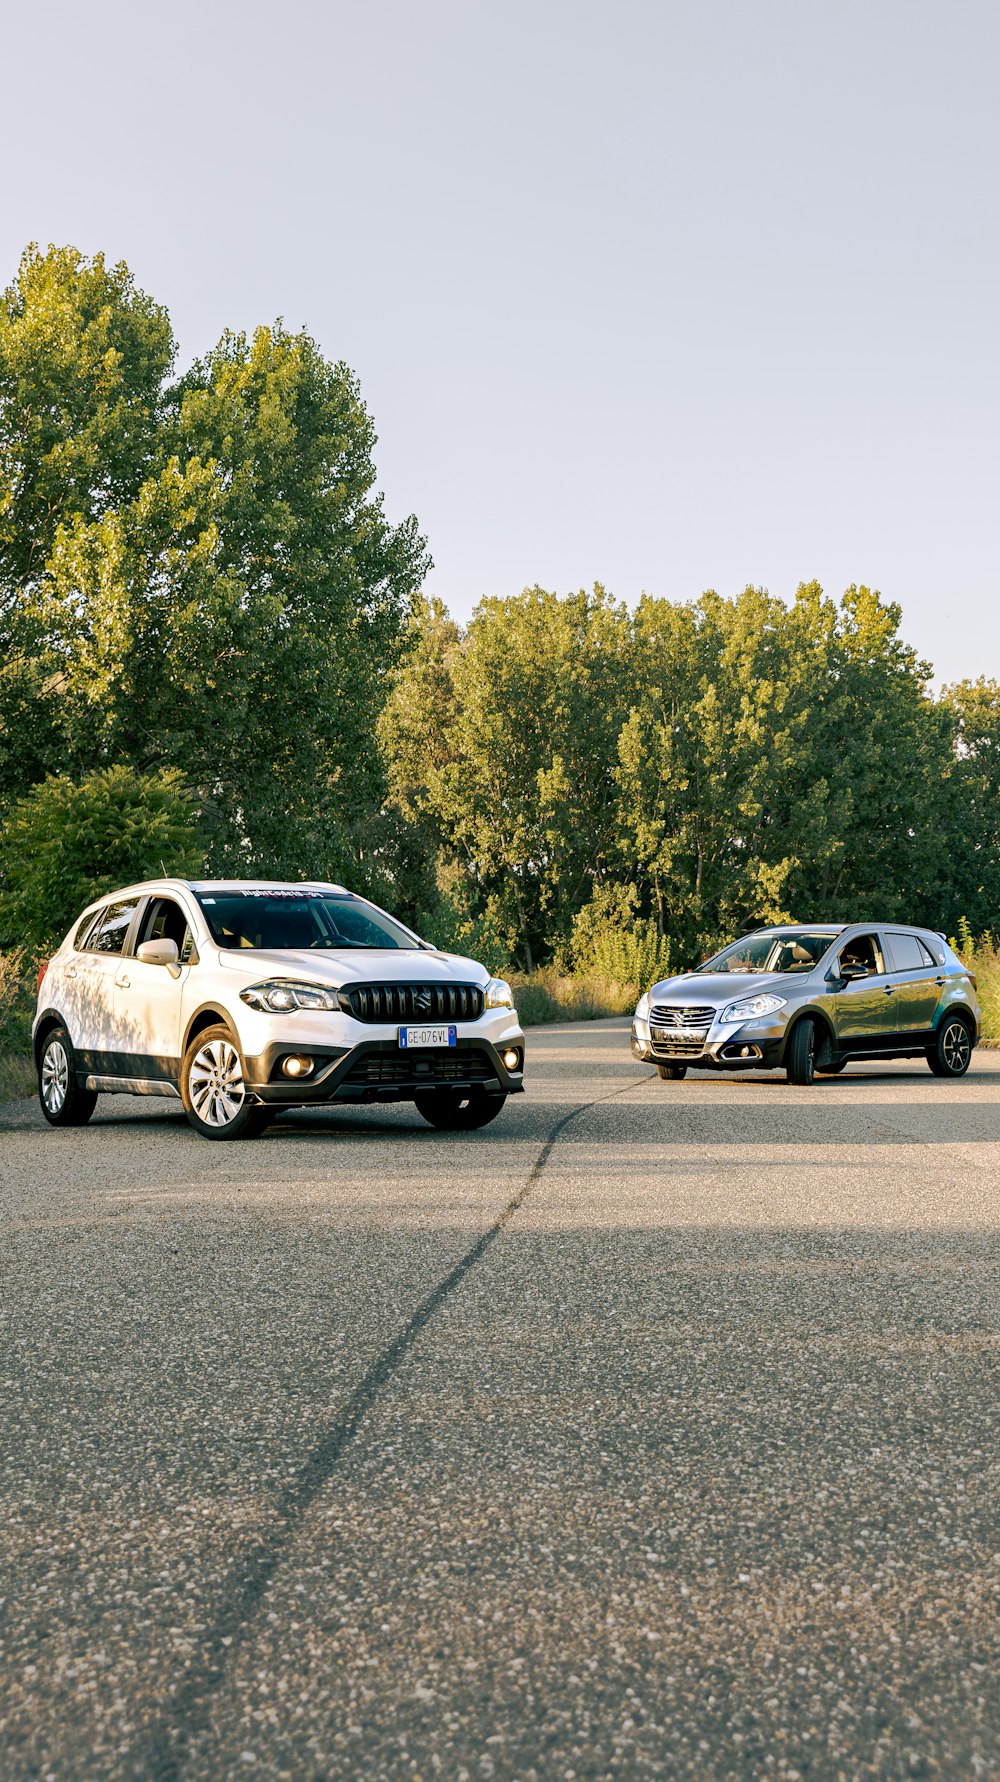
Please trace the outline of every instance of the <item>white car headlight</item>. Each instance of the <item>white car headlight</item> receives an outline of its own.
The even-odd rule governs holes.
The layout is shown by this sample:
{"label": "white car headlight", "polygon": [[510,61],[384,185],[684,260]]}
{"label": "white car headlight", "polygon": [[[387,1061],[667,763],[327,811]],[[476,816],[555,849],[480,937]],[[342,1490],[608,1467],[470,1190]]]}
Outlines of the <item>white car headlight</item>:
{"label": "white car headlight", "polygon": [[743,1021],[770,1014],[786,1005],[786,999],[767,993],[762,993],[731,1003],[724,1008],[719,1017],[720,1021]]}
{"label": "white car headlight", "polygon": [[337,990],[316,984],[284,980],[270,980],[243,989],[240,993],[241,1000],[258,1011],[283,1013],[299,1009],[334,1011],[339,1009]]}
{"label": "white car headlight", "polygon": [[634,1019],[641,1021],[648,1021],[649,1015],[649,997],[648,992],[644,992],[640,998],[638,1003],[635,1008]]}
{"label": "white car headlight", "polygon": [[514,1005],[513,995],[510,985],[504,980],[492,978],[486,987],[485,996],[485,1009],[491,1009],[504,1008],[513,1009]]}

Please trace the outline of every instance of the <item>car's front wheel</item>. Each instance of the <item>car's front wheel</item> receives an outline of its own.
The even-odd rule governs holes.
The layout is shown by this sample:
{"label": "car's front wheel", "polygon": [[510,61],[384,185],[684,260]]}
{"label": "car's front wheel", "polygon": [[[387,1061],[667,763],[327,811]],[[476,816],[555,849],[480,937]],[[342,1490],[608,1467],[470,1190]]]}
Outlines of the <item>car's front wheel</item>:
{"label": "car's front wheel", "polygon": [[415,1096],[414,1103],[421,1116],[440,1131],[468,1131],[483,1127],[495,1119],[502,1109],[506,1099],[506,1095],[490,1095],[474,1091],[465,1093],[444,1091],[437,1091]]}
{"label": "car's front wheel", "polygon": [[251,1101],[245,1082],[241,1055],[232,1033],[220,1023],[199,1033],[188,1048],[183,1061],[181,1076],[181,1096],[187,1118],[193,1129],[206,1138],[232,1140],[257,1136],[269,1122],[272,1112]]}
{"label": "car's front wheel", "polygon": [[687,1073],[687,1065],[656,1063],[655,1067],[660,1079],[667,1081],[676,1081],[684,1079]]}
{"label": "car's front wheel", "polygon": [[72,1045],[64,1028],[60,1026],[51,1030],[44,1039],[38,1058],[38,1087],[41,1110],[46,1120],[53,1126],[83,1126],[91,1117],[97,1104],[97,1093],[83,1088],[79,1083],[75,1071]]}
{"label": "car's front wheel", "polygon": [[803,1017],[794,1028],[788,1042],[785,1059],[786,1075],[789,1082],[796,1085],[806,1086],[814,1084],[816,1064],[816,1027],[812,1020]]}
{"label": "car's front wheel", "polygon": [[962,1017],[955,1015],[946,1018],[938,1030],[934,1044],[928,1054],[928,1063],[931,1070],[937,1077],[956,1078],[964,1075],[970,1065],[973,1046],[968,1024]]}

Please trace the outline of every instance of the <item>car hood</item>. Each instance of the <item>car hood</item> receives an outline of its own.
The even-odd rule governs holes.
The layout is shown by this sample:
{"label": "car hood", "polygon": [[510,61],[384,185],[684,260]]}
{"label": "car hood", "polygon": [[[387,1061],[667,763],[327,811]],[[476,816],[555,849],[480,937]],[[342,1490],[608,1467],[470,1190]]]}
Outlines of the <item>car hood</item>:
{"label": "car hood", "polygon": [[271,978],[294,979],[337,987],[358,983],[383,982],[439,983],[462,982],[485,986],[490,977],[482,965],[466,957],[415,949],[277,950],[249,949],[219,950],[219,965],[240,975],[247,984]]}
{"label": "car hood", "polygon": [[787,995],[792,982],[802,982],[798,974],[792,980],[787,973],[687,973],[659,982],[649,990],[650,1002],[718,1006],[749,996],[766,992]]}

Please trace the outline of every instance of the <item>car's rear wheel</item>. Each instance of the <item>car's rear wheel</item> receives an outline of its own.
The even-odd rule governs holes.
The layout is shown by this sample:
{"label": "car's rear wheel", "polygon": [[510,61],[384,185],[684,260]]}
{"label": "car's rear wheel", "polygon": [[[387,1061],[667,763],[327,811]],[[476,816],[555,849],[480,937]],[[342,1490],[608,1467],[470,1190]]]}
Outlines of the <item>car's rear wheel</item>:
{"label": "car's rear wheel", "polygon": [[815,1079],[816,1042],[817,1038],[815,1023],[806,1018],[799,1021],[793,1030],[788,1042],[785,1063],[787,1080],[792,1084],[804,1086],[812,1085]]}
{"label": "car's rear wheel", "polygon": [[676,1064],[667,1064],[657,1062],[655,1067],[660,1078],[666,1081],[676,1081],[683,1080],[687,1073],[687,1066]]}
{"label": "car's rear wheel", "polygon": [[454,1131],[466,1131],[481,1128],[495,1119],[502,1109],[506,1099],[506,1095],[488,1095],[480,1091],[459,1092],[435,1091],[414,1096],[414,1103],[421,1116],[439,1130]]}
{"label": "car's rear wheel", "polygon": [[38,1087],[41,1110],[46,1120],[54,1126],[81,1126],[88,1122],[96,1107],[98,1093],[82,1088],[76,1075],[72,1045],[64,1028],[58,1025],[47,1034],[40,1049],[38,1061]]}
{"label": "car's rear wheel", "polygon": [[233,1140],[257,1136],[271,1120],[271,1110],[253,1102],[246,1087],[242,1058],[233,1034],[221,1023],[199,1033],[188,1048],[183,1061],[181,1075],[181,1096],[188,1122],[200,1135],[213,1140]]}
{"label": "car's rear wheel", "polygon": [[971,1061],[973,1047],[972,1036],[967,1022],[960,1016],[954,1015],[946,1018],[938,1030],[934,1044],[928,1054],[928,1063],[931,1070],[937,1077],[956,1078],[965,1074]]}

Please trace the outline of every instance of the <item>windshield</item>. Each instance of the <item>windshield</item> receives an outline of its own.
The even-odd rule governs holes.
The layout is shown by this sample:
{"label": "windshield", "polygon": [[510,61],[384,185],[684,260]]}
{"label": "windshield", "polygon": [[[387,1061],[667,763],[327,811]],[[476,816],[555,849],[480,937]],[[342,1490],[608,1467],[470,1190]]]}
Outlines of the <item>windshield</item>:
{"label": "windshield", "polygon": [[829,948],[837,931],[824,933],[787,931],[769,932],[747,936],[727,947],[704,963],[698,970],[703,972],[724,973],[788,973],[809,971]]}
{"label": "windshield", "polygon": [[277,950],[413,949],[420,945],[414,936],[382,912],[346,894],[292,890],[255,890],[221,888],[196,894],[216,944],[223,948]]}

